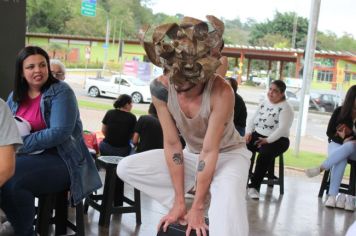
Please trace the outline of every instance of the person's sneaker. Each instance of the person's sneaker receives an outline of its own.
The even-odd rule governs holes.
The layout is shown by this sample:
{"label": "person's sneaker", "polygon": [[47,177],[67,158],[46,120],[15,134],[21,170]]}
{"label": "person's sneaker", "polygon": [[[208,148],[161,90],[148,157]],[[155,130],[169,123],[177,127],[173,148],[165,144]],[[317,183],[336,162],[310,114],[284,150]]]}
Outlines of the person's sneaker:
{"label": "person's sneaker", "polygon": [[314,168],[306,169],[305,172],[306,175],[311,178],[312,177],[314,177],[320,174],[321,170],[320,172],[320,167],[316,167]]}
{"label": "person's sneaker", "polygon": [[252,199],[259,199],[260,195],[259,197],[259,192],[254,188],[248,188],[248,196]]}
{"label": "person's sneaker", "polygon": [[9,221],[5,221],[4,223],[0,224],[0,235],[3,236],[14,236],[15,234],[14,235],[14,230]]}
{"label": "person's sneaker", "polygon": [[328,197],[324,205],[327,207],[329,207],[334,208],[336,205],[336,197],[334,196],[328,196]]}
{"label": "person's sneaker", "polygon": [[346,197],[345,206],[345,210],[350,211],[354,211],[355,207],[355,202],[353,197],[348,195]]}
{"label": "person's sneaker", "polygon": [[195,187],[192,188],[185,194],[185,198],[192,199],[194,199],[195,195]]}
{"label": "person's sneaker", "polygon": [[185,194],[185,198],[190,199],[194,199],[195,197],[195,195],[188,192],[188,193]]}
{"label": "person's sneaker", "polygon": [[345,208],[345,204],[346,198],[345,194],[339,194],[337,198],[336,205],[337,209],[338,208],[344,209]]}

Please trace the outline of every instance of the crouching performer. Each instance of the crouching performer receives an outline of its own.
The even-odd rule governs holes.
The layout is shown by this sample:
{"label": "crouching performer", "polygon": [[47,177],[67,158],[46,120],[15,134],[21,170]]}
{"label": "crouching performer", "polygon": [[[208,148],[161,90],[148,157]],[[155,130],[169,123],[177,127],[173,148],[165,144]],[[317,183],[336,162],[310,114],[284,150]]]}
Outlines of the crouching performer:
{"label": "crouching performer", "polygon": [[[234,94],[229,84],[225,82],[223,78],[213,73],[221,63],[215,58],[210,56],[210,50],[221,42],[224,26],[222,22],[213,16],[206,16],[214,30],[210,32],[208,23],[185,16],[180,24],[165,24],[157,27],[153,33],[153,42],[144,42],[144,29],[141,36],[142,43],[151,62],[158,66],[163,67],[169,71],[168,78],[161,77],[151,82],[151,91],[154,105],[157,109],[159,119],[161,123],[164,137],[164,149],[157,149],[137,154],[123,159],[117,167],[117,173],[120,178],[158,201],[171,210],[160,221],[158,227],[166,231],[169,224],[174,222],[187,223],[186,236],[194,229],[198,235],[207,235],[208,228],[211,236],[232,235],[248,235],[248,223],[245,196],[247,180],[251,154],[247,149],[244,141],[234,127],[233,119],[234,101]],[[186,208],[184,194],[190,190],[194,185],[196,189],[195,197],[190,209]],[[209,193],[212,195],[208,212],[209,226],[204,223],[205,203]],[[187,145],[183,151],[179,137],[179,131],[185,140]]]}

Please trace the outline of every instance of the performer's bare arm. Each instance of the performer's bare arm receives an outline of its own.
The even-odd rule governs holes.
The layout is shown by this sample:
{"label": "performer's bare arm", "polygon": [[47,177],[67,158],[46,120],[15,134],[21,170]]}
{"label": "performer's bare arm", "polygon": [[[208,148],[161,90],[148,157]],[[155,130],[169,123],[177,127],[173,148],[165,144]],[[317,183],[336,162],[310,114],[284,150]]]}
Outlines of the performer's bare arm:
{"label": "performer's bare arm", "polygon": [[221,77],[217,77],[214,83],[211,100],[211,114],[209,119],[208,128],[204,139],[202,151],[199,158],[199,163],[197,169],[197,183],[195,197],[191,208],[187,215],[188,225],[187,233],[189,236],[190,228],[199,228],[203,231],[202,226],[204,224],[204,203],[215,171],[216,165],[218,159],[220,142],[226,125],[230,118],[234,107],[234,96],[231,88]]}
{"label": "performer's bare arm", "polygon": [[[182,148],[177,129],[169,111],[167,105],[167,93],[161,88],[165,88],[164,84],[157,80],[151,84],[152,100],[156,108],[159,119],[162,127],[164,140],[164,149],[167,165],[170,172],[171,177],[175,193],[175,199],[173,207],[167,215],[160,220],[159,228],[162,224],[165,232],[169,224],[183,218],[186,213],[184,194],[184,162]],[[159,86],[158,88],[155,86]]]}

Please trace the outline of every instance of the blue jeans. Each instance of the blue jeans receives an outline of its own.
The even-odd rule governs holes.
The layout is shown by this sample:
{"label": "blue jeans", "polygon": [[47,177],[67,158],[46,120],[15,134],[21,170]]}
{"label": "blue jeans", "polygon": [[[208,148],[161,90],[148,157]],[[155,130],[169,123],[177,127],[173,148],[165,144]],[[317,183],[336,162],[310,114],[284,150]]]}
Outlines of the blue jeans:
{"label": "blue jeans", "polygon": [[131,150],[131,148],[129,145],[125,147],[115,147],[109,144],[104,141],[102,141],[99,145],[100,155],[107,156],[120,156],[124,157],[129,155]]}
{"label": "blue jeans", "polygon": [[70,179],[67,167],[56,151],[50,151],[46,150],[44,153],[36,155],[21,154],[16,156],[16,166],[14,175],[2,188],[2,193],[1,205],[13,227],[15,231],[15,236],[34,236],[33,223],[35,212],[35,207],[34,202],[35,196],[38,196],[42,194],[59,192],[70,188]]}
{"label": "blue jeans", "polygon": [[356,141],[350,141],[343,144],[339,144],[334,142],[330,142],[328,146],[328,158],[322,163],[322,167],[327,170],[332,168],[331,173],[329,192],[329,195],[334,196],[338,195],[340,185],[343,177],[344,172],[348,159],[352,160],[356,160]]}

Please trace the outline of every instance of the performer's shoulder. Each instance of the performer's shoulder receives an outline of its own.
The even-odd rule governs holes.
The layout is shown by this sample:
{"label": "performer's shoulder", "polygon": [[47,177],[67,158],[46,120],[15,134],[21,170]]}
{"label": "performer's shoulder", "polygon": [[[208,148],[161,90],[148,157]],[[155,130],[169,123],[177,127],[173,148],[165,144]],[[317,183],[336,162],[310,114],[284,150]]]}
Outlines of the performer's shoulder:
{"label": "performer's shoulder", "polygon": [[213,97],[215,97],[223,99],[232,99],[233,97],[233,91],[230,85],[225,79],[218,75],[216,75],[212,89],[212,93]]}
{"label": "performer's shoulder", "polygon": [[168,83],[166,83],[166,81],[160,77],[159,77],[155,79],[150,83],[150,87],[151,95],[155,97],[160,100],[167,102],[168,100],[168,88],[167,90]]}
{"label": "performer's shoulder", "polygon": [[221,91],[228,89],[229,91],[231,88],[231,86],[229,84],[224,78],[217,74],[215,74],[215,77],[213,87],[214,90]]}

